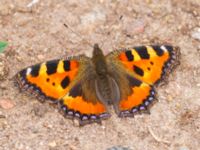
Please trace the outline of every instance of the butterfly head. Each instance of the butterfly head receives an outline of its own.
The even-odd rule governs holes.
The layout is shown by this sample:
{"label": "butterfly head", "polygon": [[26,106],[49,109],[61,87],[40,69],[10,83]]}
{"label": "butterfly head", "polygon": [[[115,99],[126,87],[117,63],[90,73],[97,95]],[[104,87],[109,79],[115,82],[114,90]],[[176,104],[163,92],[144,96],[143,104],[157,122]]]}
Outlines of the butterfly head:
{"label": "butterfly head", "polygon": [[93,54],[92,61],[93,59],[93,63],[95,67],[96,73],[101,76],[102,76],[106,75],[107,71],[107,67],[105,57],[102,50],[99,48],[98,44],[94,44]]}
{"label": "butterfly head", "polygon": [[98,43],[94,44],[93,51],[93,57],[102,56],[103,54],[102,50],[100,49],[98,44],[96,44]]}

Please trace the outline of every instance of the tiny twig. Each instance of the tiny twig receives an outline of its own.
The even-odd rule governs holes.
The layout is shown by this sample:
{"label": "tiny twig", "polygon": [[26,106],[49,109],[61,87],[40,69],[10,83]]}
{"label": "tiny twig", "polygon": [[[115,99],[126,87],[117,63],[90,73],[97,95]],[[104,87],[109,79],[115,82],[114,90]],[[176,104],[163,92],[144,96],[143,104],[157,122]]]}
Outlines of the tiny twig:
{"label": "tiny twig", "polygon": [[0,118],[7,118],[3,115],[0,115]]}
{"label": "tiny twig", "polygon": [[166,140],[164,140],[157,136],[149,126],[148,125],[148,129],[153,138],[158,142],[163,142],[161,143],[169,144],[170,142]]}

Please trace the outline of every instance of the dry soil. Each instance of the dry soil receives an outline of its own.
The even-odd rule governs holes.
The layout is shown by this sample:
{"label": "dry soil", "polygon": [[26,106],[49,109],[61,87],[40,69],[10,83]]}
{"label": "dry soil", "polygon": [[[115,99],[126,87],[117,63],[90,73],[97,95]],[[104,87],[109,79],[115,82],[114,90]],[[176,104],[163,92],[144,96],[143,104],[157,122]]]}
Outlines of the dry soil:
{"label": "dry soil", "polygon": [[[120,145],[135,150],[196,150],[200,149],[200,0],[87,0],[0,0],[0,41],[7,41],[9,44],[6,50],[0,54],[0,99],[1,103],[0,112],[0,150],[6,150],[105,150],[111,147]],[[146,44],[168,43],[181,47],[181,64],[169,77],[169,83],[157,89],[158,95],[158,102],[154,104],[150,110],[152,114],[143,114],[130,118],[120,119],[113,111],[110,119],[103,121],[102,125],[97,124],[93,124],[82,127],[78,127],[76,123],[63,117],[56,108],[47,103],[40,103],[36,98],[32,98],[21,93],[14,87],[11,79],[18,71],[27,66],[40,62],[73,55],[84,54],[91,56],[92,48],[89,44],[99,43],[105,54],[115,49]],[[71,28],[69,29],[63,27],[64,22]]]}

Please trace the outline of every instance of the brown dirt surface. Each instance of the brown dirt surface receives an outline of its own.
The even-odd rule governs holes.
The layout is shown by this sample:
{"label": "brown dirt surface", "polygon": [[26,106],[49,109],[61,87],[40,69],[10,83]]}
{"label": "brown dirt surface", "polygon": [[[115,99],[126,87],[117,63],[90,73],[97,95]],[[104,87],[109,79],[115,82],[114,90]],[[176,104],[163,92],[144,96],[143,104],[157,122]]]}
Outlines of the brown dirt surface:
{"label": "brown dirt surface", "polygon": [[[119,145],[135,150],[196,150],[200,148],[200,0],[103,0],[63,0],[0,0],[0,41],[7,41],[9,44],[6,50],[0,54],[1,67],[0,94],[0,100],[8,100],[13,106],[9,109],[0,108],[0,150],[105,150],[108,148]],[[145,114],[137,115],[133,118],[118,118],[114,112],[110,119],[103,121],[102,125],[96,124],[87,125],[83,127],[77,127],[72,120],[66,119],[60,114],[56,108],[47,103],[39,103],[36,98],[32,98],[21,93],[13,86],[12,77],[24,67],[48,60],[72,55],[85,54],[91,56],[92,49],[88,43],[98,43],[106,54],[114,49],[125,47],[131,47],[145,44],[168,43],[181,47],[181,64],[169,77],[169,83],[157,89],[159,102],[155,103],[150,110],[151,114]],[[62,25],[66,23],[76,34]]]}

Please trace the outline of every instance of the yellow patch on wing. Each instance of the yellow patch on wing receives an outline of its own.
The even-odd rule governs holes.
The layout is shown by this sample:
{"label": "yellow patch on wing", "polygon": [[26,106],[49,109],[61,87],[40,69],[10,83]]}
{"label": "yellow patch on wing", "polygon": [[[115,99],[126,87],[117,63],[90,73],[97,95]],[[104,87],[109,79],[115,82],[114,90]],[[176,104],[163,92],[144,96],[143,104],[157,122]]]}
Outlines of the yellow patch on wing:
{"label": "yellow patch on wing", "polygon": [[[135,77],[140,80],[147,83],[152,84],[153,84],[158,81],[161,77],[163,73],[163,68],[164,68],[166,63],[170,60],[170,53],[167,49],[165,50],[164,50],[160,48],[158,52],[158,49],[156,54],[156,50],[151,46],[147,46],[145,47],[139,47],[137,50],[135,49],[130,50],[121,52],[118,57],[121,62],[124,66],[126,68],[131,72],[132,72]],[[158,55],[159,52],[162,52],[162,54]],[[141,52],[139,51],[142,50]]]}
{"label": "yellow patch on wing", "polygon": [[[69,68],[70,68],[67,72],[64,68],[64,62],[65,61],[61,60],[58,62],[54,62],[58,65],[57,66],[55,73],[49,74],[47,72],[47,67],[46,63],[44,63],[40,64],[39,68],[38,75],[33,76],[31,73],[31,72],[24,77],[27,79],[25,80],[29,82],[26,84],[31,84],[33,85],[41,91],[45,96],[50,97],[54,99],[59,99],[65,95],[69,91],[69,87],[68,85],[73,81],[77,74],[79,69],[78,64],[76,61],[70,61],[70,65]],[[34,69],[34,66],[30,67],[28,68],[30,69]],[[62,83],[66,79],[65,83],[63,83],[65,86],[63,87]]]}

